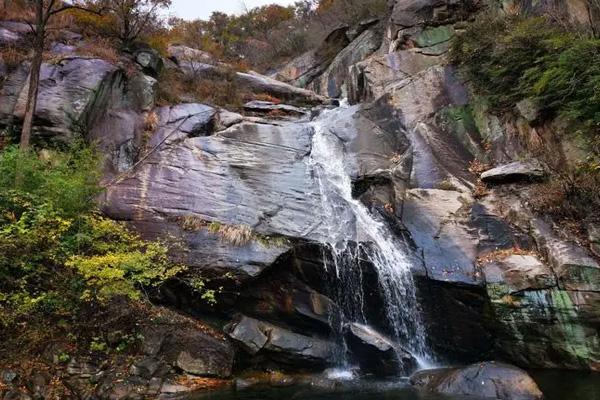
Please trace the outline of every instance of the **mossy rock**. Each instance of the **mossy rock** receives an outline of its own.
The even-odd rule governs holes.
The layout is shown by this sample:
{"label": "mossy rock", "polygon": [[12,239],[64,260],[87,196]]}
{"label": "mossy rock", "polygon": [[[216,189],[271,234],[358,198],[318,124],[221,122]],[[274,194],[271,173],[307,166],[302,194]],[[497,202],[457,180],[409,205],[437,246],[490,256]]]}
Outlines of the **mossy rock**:
{"label": "mossy rock", "polygon": [[419,48],[429,47],[437,45],[442,43],[447,42],[453,37],[455,32],[453,26],[438,26],[440,27],[428,28],[422,32],[415,38],[415,42]]}

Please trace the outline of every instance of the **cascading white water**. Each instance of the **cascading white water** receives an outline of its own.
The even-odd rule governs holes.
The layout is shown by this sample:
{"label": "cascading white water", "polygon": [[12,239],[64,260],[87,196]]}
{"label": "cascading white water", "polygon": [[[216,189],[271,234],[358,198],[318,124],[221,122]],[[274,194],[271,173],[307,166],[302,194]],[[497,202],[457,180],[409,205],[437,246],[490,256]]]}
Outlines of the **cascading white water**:
{"label": "cascading white water", "polygon": [[311,156],[309,164],[318,180],[322,202],[322,215],[327,234],[326,242],[332,254],[331,264],[325,267],[334,269],[331,274],[335,273],[336,281],[332,286],[341,310],[339,330],[344,321],[367,323],[364,311],[364,298],[362,278],[361,258],[366,258],[376,269],[380,288],[385,304],[385,313],[394,335],[393,339],[414,356],[422,368],[430,366],[431,357],[427,349],[425,332],[419,310],[411,269],[411,262],[405,245],[396,239],[385,223],[374,217],[364,204],[352,197],[352,181],[348,172],[349,166],[354,160],[345,150],[343,142],[327,128],[327,121],[338,112],[343,112],[347,106],[343,105],[339,108],[325,111],[312,122],[315,131],[313,139]]}

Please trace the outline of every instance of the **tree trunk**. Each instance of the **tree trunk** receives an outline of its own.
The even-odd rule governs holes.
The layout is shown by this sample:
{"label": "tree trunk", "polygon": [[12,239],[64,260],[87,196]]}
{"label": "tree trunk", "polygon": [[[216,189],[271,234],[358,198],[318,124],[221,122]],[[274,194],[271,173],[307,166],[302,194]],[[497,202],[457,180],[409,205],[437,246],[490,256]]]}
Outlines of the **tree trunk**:
{"label": "tree trunk", "polygon": [[34,116],[37,104],[37,99],[39,87],[40,73],[42,63],[45,37],[45,27],[43,11],[43,0],[36,0],[36,29],[33,50],[33,58],[31,64],[28,93],[20,142],[20,148],[24,150],[28,149],[30,145],[33,121]]}

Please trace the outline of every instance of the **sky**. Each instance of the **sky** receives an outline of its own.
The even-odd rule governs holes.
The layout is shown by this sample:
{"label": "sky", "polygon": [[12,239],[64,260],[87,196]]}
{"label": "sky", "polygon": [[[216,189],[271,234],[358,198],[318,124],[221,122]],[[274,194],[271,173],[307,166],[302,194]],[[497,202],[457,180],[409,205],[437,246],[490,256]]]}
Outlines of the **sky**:
{"label": "sky", "polygon": [[172,5],[169,10],[169,15],[175,16],[189,20],[198,19],[208,19],[210,15],[213,11],[220,11],[228,13],[239,13],[244,11],[246,6],[249,9],[259,6],[276,3],[283,5],[289,5],[295,3],[296,0],[172,0]]}

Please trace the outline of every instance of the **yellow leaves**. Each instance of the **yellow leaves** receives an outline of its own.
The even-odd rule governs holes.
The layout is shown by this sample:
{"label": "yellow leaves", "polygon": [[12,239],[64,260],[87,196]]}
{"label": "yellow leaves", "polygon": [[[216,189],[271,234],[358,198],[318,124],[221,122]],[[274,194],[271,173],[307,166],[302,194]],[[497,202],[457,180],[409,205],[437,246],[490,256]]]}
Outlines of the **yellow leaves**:
{"label": "yellow leaves", "polygon": [[159,242],[151,242],[145,244],[141,243],[134,247],[143,247],[143,250],[122,251],[92,256],[74,256],[65,264],[78,271],[91,289],[84,292],[84,299],[89,300],[95,297],[102,301],[109,299],[110,297],[122,295],[135,300],[140,298],[140,288],[145,287],[155,287],[174,277],[185,269],[182,265],[171,264],[167,254],[168,248]]}

